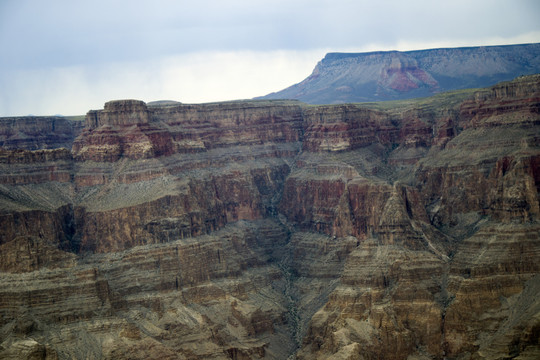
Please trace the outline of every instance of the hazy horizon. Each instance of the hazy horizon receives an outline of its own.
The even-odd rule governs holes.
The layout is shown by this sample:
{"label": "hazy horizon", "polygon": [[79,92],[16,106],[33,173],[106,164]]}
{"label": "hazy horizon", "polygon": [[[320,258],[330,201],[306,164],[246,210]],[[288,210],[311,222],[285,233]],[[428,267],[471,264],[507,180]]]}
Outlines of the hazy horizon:
{"label": "hazy horizon", "polygon": [[92,109],[99,109],[108,100],[131,98],[147,101],[172,100],[188,103],[198,103],[252,98],[281,90],[306,78],[327,52],[359,52],[393,50],[418,50],[447,47],[506,45],[540,42],[540,3],[533,1],[491,1],[439,3],[426,1],[408,2],[390,1],[374,3],[367,1],[271,1],[250,2],[242,0],[223,2],[206,0],[195,3],[163,0],[140,6],[124,1],[81,3],[57,0],[48,2],[7,0],[0,3],[0,44],[4,52],[0,60],[0,116],[43,115],[81,115]]}

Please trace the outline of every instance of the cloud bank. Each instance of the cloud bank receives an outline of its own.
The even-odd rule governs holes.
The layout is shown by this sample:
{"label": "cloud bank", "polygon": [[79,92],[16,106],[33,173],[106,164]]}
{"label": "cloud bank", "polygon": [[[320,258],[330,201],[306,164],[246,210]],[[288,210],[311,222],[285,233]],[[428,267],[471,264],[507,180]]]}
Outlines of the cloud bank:
{"label": "cloud bank", "polygon": [[82,114],[93,108],[101,108],[105,101],[122,98],[135,98],[147,101],[166,99],[188,102],[205,102],[249,98],[280,90],[305,78],[326,52],[335,51],[358,52],[380,50],[409,50],[442,47],[493,45],[540,42],[540,3],[536,1],[456,1],[450,2],[414,1],[396,1],[302,0],[246,1],[242,0],[222,1],[200,0],[196,2],[158,0],[140,5],[136,2],[98,0],[93,2],[5,0],[0,3],[0,45],[3,51],[0,61],[0,116],[34,114]]}

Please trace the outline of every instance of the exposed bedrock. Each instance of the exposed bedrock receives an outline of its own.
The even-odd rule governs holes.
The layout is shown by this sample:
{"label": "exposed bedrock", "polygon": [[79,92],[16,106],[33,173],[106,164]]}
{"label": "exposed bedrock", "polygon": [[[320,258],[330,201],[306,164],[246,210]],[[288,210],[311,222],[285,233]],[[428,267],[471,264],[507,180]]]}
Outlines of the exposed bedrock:
{"label": "exposed bedrock", "polygon": [[[112,209],[88,211],[83,207],[76,208],[75,220],[78,226],[78,240],[81,251],[106,252],[121,250],[138,245],[167,242],[173,239],[191,238],[220,229],[228,223],[240,220],[256,220],[266,216],[271,206],[270,194],[278,190],[288,171],[287,165],[274,168],[267,168],[261,171],[252,170],[247,173],[239,170],[212,175],[208,178],[192,178],[186,183],[177,185],[177,193],[131,206],[116,206]],[[126,202],[126,198],[117,200]]]}
{"label": "exposed bedrock", "polygon": [[0,155],[0,358],[79,359],[291,359],[537,359],[540,355],[539,335],[540,323],[540,204],[540,149],[539,76],[529,76],[480,91],[464,91],[397,103],[308,106],[295,101],[248,101],[195,105],[118,100],[87,114],[84,131],[57,119],[34,124],[20,117],[19,133],[4,136]]}
{"label": "exposed bedrock", "polygon": [[82,130],[84,126],[83,122],[77,119],[73,119],[59,116],[49,117],[25,116],[27,117],[12,117],[0,119],[0,147],[4,149],[13,150],[21,149],[30,150],[46,149],[65,148],[70,149],[74,140]]}
{"label": "exposed bedrock", "polygon": [[[499,88],[515,90],[500,92],[499,105],[493,99],[490,111],[474,111],[474,126],[464,126],[442,144],[437,141],[404,179],[405,185],[383,183],[377,198],[372,199],[378,222],[368,220],[364,239],[353,232],[359,217],[354,216],[355,202],[343,201],[357,181],[346,177],[347,171],[336,172],[333,177],[319,178],[313,192],[314,200],[289,201],[300,205],[289,213],[292,220],[297,221],[306,213],[306,219],[317,218],[325,219],[322,231],[346,230],[340,236],[353,233],[359,241],[345,263],[340,283],[330,295],[327,303],[312,318],[297,358],[402,359],[412,356],[418,358],[497,358],[521,356],[532,359],[540,354],[536,335],[532,335],[538,327],[538,303],[532,294],[537,290],[539,238],[538,225],[538,113],[535,106],[538,90],[525,90],[514,84],[503,84],[492,92],[499,95]],[[375,174],[346,156],[337,156],[358,168],[365,177]],[[293,172],[287,181],[298,182],[300,176]],[[334,192],[326,190],[329,182],[335,182]],[[328,193],[322,203],[315,194]],[[307,175],[300,187],[315,178],[315,171],[310,180]],[[313,228],[313,223],[304,221],[301,225]],[[290,198],[285,185],[284,202]],[[365,197],[361,192],[348,199]],[[459,116],[457,123],[464,125],[464,118]],[[375,182],[363,180],[373,189]],[[484,103],[475,105],[481,109]]]}
{"label": "exposed bedrock", "polygon": [[72,181],[73,167],[71,152],[65,148],[29,151],[31,150],[4,150],[0,147],[0,168],[2,171],[0,174],[0,186],[47,184],[51,182],[55,182],[68,184]]}
{"label": "exposed bedrock", "polygon": [[88,111],[85,122],[87,128],[96,128],[105,125],[117,126],[126,125],[144,124],[150,122],[150,115],[146,103],[138,100],[118,100],[105,103],[103,111]]}
{"label": "exposed bedrock", "polygon": [[1,298],[3,354],[10,354],[28,338],[43,346],[54,349],[60,358],[154,358],[163,356],[167,358],[229,358],[230,352],[258,357],[264,355],[280,359],[292,350],[287,329],[284,323],[287,309],[281,305],[283,295],[275,290],[276,283],[282,282],[280,269],[271,265],[258,243],[261,233],[276,246],[283,245],[287,238],[280,225],[264,221],[251,223],[240,222],[209,235],[100,255],[88,255],[85,259],[72,262],[66,270],[46,268],[39,271],[20,274],[3,274],[4,285]]}
{"label": "exposed bedrock", "polygon": [[180,105],[148,108],[144,103],[130,100],[108,102],[104,110],[90,111],[86,116],[86,128],[80,137],[75,140],[73,150],[75,159],[81,161],[116,161],[122,158],[138,159],[165,156],[174,154],[199,152],[222,147],[245,145],[259,145],[267,143],[287,143],[299,141],[302,137],[302,109],[300,103],[279,101],[245,103],[237,102],[202,105]]}

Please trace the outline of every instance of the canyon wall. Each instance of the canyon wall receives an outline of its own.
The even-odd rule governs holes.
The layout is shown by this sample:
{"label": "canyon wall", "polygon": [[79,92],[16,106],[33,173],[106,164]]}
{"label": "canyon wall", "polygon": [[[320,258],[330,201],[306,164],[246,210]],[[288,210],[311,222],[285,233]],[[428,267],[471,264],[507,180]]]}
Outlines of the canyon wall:
{"label": "canyon wall", "polygon": [[45,117],[29,116],[27,117],[20,117],[2,118],[0,125],[0,147],[11,150],[22,149],[30,150],[64,148],[70,149],[75,138],[82,130],[84,126],[83,122],[60,116],[52,117]]}
{"label": "canyon wall", "polygon": [[[103,110],[89,111],[84,122],[32,118],[0,119],[2,139],[0,153],[0,358],[171,359],[435,359],[536,359],[539,355],[540,303],[537,296],[540,288],[540,75],[523,77],[487,89],[444,94],[406,102],[311,106],[295,101],[243,101],[195,105],[172,103],[147,104],[133,100],[108,101]],[[41,133],[37,137],[12,135],[18,127],[23,134]]]}

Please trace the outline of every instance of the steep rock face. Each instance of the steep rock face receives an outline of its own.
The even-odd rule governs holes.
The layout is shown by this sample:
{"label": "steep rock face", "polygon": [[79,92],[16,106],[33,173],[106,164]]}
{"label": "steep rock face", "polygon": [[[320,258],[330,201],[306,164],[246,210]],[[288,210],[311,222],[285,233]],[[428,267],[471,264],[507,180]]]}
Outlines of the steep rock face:
{"label": "steep rock face", "polygon": [[390,120],[387,114],[377,111],[365,109],[352,105],[343,105],[341,106],[333,106],[312,108],[305,111],[305,136],[303,144],[303,150],[314,152],[321,151],[335,151],[352,150],[359,147],[364,147],[373,143],[379,143],[386,146],[397,139],[397,130]]}
{"label": "steep rock face", "polygon": [[528,75],[540,72],[540,63],[538,59],[540,52],[540,44],[526,44],[522,45],[436,49],[401,52],[397,51],[358,53],[329,53],[319,62],[309,77],[299,83],[277,92],[260,97],[264,99],[296,99],[312,104],[330,104],[405,99],[428,96],[443,91],[491,86],[501,81],[507,81],[524,74]]}
{"label": "steep rock face", "polygon": [[465,127],[475,127],[502,126],[507,127],[517,123],[523,126],[533,126],[538,125],[538,120],[537,115],[539,111],[540,88],[537,80],[537,76],[524,77],[519,81],[501,83],[486,90],[477,92],[473,98],[463,102],[461,109],[461,118]]}
{"label": "steep rock face", "polygon": [[538,213],[538,177],[537,173],[538,115],[537,107],[540,93],[538,87],[538,75],[522,81],[509,84],[504,83],[493,88],[489,91],[478,93],[473,100],[465,101],[461,107],[461,124],[467,129],[450,141],[433,157],[422,160],[417,174],[419,183],[424,187],[432,218],[444,217],[443,223],[454,223],[453,213],[479,212],[488,213],[496,218],[509,220],[513,218],[528,219],[536,218]]}
{"label": "steep rock face", "polygon": [[12,185],[37,184],[54,181],[66,183],[71,181],[72,167],[72,159],[71,152],[65,148],[33,151],[27,150],[5,150],[0,147],[0,169],[2,169],[0,176],[0,184]]}
{"label": "steep rock face", "polygon": [[73,217],[73,209],[69,204],[58,208],[53,212],[39,210],[17,211],[3,211],[0,215],[0,222],[2,226],[2,232],[0,235],[0,245],[5,244],[20,237],[36,237],[49,242],[61,249],[66,250],[71,250],[71,238],[74,232],[73,224],[71,220]]}
{"label": "steep rock face", "polygon": [[153,117],[157,120],[164,121],[172,127],[174,140],[180,144],[190,145],[189,142],[202,143],[206,149],[235,145],[254,145],[272,142],[279,143],[300,141],[302,137],[302,104],[294,101],[255,101],[253,102],[235,102],[200,105],[183,105],[159,107],[153,108]]}
{"label": "steep rock face", "polygon": [[20,149],[24,149],[29,150],[63,148],[70,149],[74,140],[82,130],[84,126],[84,122],[63,117],[37,117],[29,116],[27,117],[19,117],[1,118],[0,123],[0,147],[11,150]]}
{"label": "steep rock face", "polygon": [[194,153],[227,146],[258,145],[269,143],[286,143],[300,141],[302,134],[302,114],[300,105],[293,102],[280,102],[226,103],[211,105],[174,105],[147,108],[144,103],[130,100],[107,102],[105,109],[100,111],[90,111],[86,117],[87,129],[75,142],[73,147],[74,158],[81,161],[116,161],[123,157],[134,159],[168,156],[177,153]]}
{"label": "steep rock face", "polygon": [[[487,94],[502,94],[487,97],[480,92],[474,98],[475,110],[468,101],[459,107],[468,115],[460,115],[457,121],[465,127],[441,146],[437,140],[428,154],[418,161],[413,179],[408,180],[416,189],[386,187],[387,195],[371,202],[380,211],[371,232],[359,245],[347,258],[340,283],[331,294],[327,303],[313,317],[302,347],[298,354],[298,358],[381,358],[404,359],[411,355],[421,358],[444,357],[460,359],[469,357],[496,358],[521,355],[525,358],[535,358],[539,353],[538,340],[531,340],[530,334],[537,324],[538,304],[530,297],[537,285],[538,230],[537,144],[538,129],[536,103],[538,77],[496,87]],[[489,100],[489,111],[479,111],[475,109],[484,108]],[[341,157],[353,164],[348,156]]]}
{"label": "steep rock face", "polygon": [[[271,200],[265,192],[272,191],[279,191],[280,184],[288,172],[288,167],[284,165],[268,169],[264,174],[236,171],[214,175],[209,179],[193,178],[174,195],[166,195],[155,200],[129,206],[110,209],[93,209],[87,212],[84,207],[76,208],[75,221],[78,227],[78,245],[81,251],[104,252],[117,251],[138,245],[167,242],[171,239],[178,239],[194,237],[220,229],[226,224],[240,220],[253,220],[262,218],[267,213]],[[98,202],[109,202],[102,198]]]}
{"label": "steep rock face", "polygon": [[[72,149],[2,149],[0,157],[0,358],[179,359],[335,358],[350,359],[510,358],[537,359],[540,353],[538,342],[539,314],[540,207],[539,76],[529,76],[480,91],[462,91],[414,101],[310,107],[297,102],[260,101],[189,105],[174,103],[147,104],[129,100],[114,101],[86,115],[86,127],[73,142]],[[429,84],[430,78],[418,71],[421,63],[400,59],[387,70],[388,86],[409,87],[419,79]],[[399,83],[404,75],[413,83]]]}
{"label": "steep rock face", "polygon": [[[451,265],[448,289],[453,298],[449,306],[446,310],[444,326],[445,341],[444,345],[447,355],[454,357],[467,352],[480,354],[487,357],[495,357],[505,354],[516,356],[529,347],[529,351],[538,354],[538,343],[536,339],[531,341],[521,337],[521,332],[536,326],[534,318],[537,314],[537,308],[530,296],[535,296],[524,290],[537,281],[538,269],[537,255],[540,250],[538,239],[538,224],[511,225],[498,223],[486,226],[461,243]],[[483,339],[479,339],[478,333],[483,333]],[[527,312],[531,317],[522,316]],[[468,326],[463,326],[465,318]],[[495,264],[492,259],[499,259]]]}
{"label": "steep rock face", "polygon": [[[273,241],[278,246],[286,239],[279,225],[267,222],[246,224],[240,222],[210,236],[174,241],[158,246],[133,248],[129,251],[90,256],[81,263],[68,265],[67,272],[60,269],[42,269],[30,288],[25,285],[35,273],[3,274],[3,283],[7,285],[2,291],[3,346],[13,353],[22,342],[21,338],[30,337],[41,346],[56,349],[59,358],[150,358],[161,357],[181,359],[188,358],[229,358],[230,353],[259,357],[266,354],[280,359],[279,351],[290,351],[290,345],[283,327],[285,308],[279,305],[282,295],[274,290],[270,284],[281,281],[279,269],[267,264],[265,255],[257,252],[259,233],[264,233],[266,241]],[[260,291],[276,301],[257,295]],[[257,339],[263,333],[266,340]]]}
{"label": "steep rock face", "polygon": [[89,111],[85,119],[86,127],[89,128],[96,128],[105,125],[117,126],[120,125],[125,125],[144,124],[150,122],[150,115],[147,106],[143,101],[133,100],[118,100],[105,103],[103,111]]}

